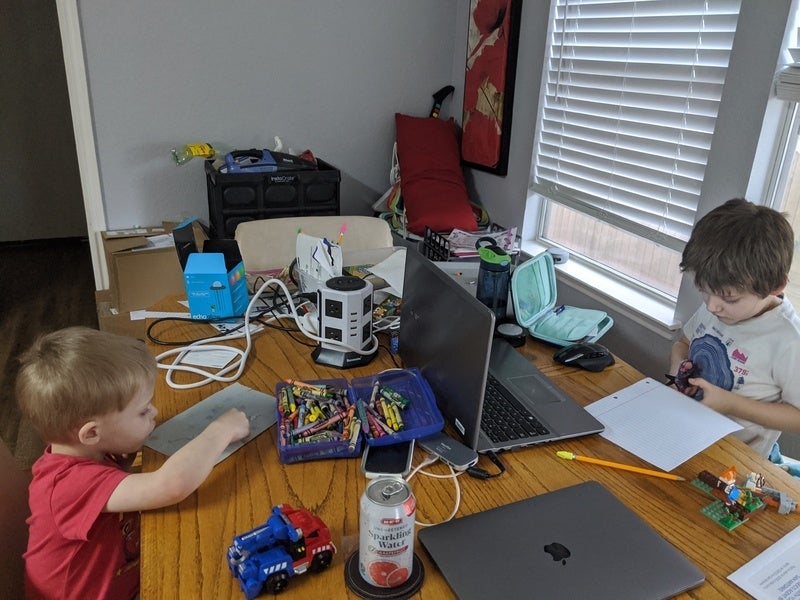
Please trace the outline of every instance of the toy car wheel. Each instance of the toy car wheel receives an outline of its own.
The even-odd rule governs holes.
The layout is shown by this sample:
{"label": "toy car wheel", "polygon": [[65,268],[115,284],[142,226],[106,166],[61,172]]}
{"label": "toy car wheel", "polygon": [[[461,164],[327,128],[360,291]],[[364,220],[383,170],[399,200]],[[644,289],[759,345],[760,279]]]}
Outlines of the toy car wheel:
{"label": "toy car wheel", "polygon": [[276,573],[268,577],[264,585],[264,590],[270,594],[276,594],[282,592],[288,585],[288,577],[286,573],[282,572],[280,573]]}
{"label": "toy car wheel", "polygon": [[317,554],[313,559],[310,567],[310,571],[317,572],[324,570],[332,563],[333,553],[330,551],[324,551]]}

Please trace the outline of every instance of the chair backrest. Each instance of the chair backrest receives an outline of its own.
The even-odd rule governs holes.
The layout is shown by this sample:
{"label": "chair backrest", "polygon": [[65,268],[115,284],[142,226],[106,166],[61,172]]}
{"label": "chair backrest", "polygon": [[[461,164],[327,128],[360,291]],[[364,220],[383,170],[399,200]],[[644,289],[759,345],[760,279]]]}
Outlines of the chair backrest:
{"label": "chair backrest", "polygon": [[2,473],[2,485],[0,485],[0,536],[2,551],[0,562],[0,598],[24,598],[23,576],[24,566],[22,555],[27,546],[28,532],[26,521],[29,514],[28,495],[29,474],[17,466],[11,453],[5,444],[0,440],[0,473]]}
{"label": "chair backrest", "polygon": [[287,267],[295,257],[297,234],[299,230],[309,235],[336,240],[343,225],[347,227],[341,243],[342,252],[391,247],[393,243],[390,227],[387,222],[377,217],[361,216],[304,216],[257,220],[240,223],[234,233],[242,255],[246,272],[256,272]]}

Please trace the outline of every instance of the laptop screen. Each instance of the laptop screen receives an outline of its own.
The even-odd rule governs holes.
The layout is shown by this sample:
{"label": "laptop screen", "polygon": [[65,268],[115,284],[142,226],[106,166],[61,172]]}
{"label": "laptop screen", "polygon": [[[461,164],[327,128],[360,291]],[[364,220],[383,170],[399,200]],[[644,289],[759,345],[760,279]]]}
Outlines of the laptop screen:
{"label": "laptop screen", "polygon": [[406,254],[406,262],[399,334],[399,352],[405,366],[419,368],[434,391],[440,410],[465,438],[465,443],[474,449],[478,446],[481,413],[495,320],[492,311],[461,287],[453,278],[415,250],[409,249]]}

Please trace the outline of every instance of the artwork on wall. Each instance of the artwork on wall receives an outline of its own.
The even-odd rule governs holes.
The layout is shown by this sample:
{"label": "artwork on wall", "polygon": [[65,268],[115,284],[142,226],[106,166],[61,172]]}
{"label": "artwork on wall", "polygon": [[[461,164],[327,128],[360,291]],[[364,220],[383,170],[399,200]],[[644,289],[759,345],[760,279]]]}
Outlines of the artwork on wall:
{"label": "artwork on wall", "polygon": [[462,162],[468,166],[503,176],[507,174],[513,100],[522,0],[470,0],[469,23],[465,75],[461,152]]}

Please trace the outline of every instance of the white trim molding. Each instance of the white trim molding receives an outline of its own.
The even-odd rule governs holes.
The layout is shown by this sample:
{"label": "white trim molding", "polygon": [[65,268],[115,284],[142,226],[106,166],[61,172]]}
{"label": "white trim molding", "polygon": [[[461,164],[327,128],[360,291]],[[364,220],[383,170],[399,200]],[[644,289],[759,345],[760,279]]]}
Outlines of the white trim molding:
{"label": "white trim molding", "polygon": [[106,218],[102,195],[85,64],[77,0],[56,0],[68,89],[87,225],[96,289],[108,289],[108,276],[100,233],[106,229]]}

